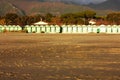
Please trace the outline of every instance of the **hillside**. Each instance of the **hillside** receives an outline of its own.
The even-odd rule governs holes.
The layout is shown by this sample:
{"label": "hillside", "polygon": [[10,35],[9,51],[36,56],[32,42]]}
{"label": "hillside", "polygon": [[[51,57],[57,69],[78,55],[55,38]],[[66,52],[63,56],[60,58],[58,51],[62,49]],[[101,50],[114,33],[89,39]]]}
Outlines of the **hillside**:
{"label": "hillside", "polygon": [[92,10],[91,8],[83,6],[77,5],[75,5],[69,2],[70,3],[63,3],[63,1],[59,1],[59,0],[56,1],[52,0],[54,1],[50,0],[52,1],[48,0],[33,0],[35,1],[31,0],[7,0],[0,2],[2,5],[0,5],[1,9],[0,7],[0,15],[2,15],[10,12],[14,12],[20,14],[24,14],[24,13],[28,15],[31,14],[39,14],[37,13],[42,14],[49,13],[58,14],[69,13],[73,12],[77,12],[85,10]]}
{"label": "hillside", "polygon": [[5,15],[7,13],[12,13],[10,12],[15,13],[16,13],[20,15],[24,15],[24,12],[11,3],[10,2],[2,1],[0,3],[0,15]]}
{"label": "hillside", "polygon": [[79,5],[83,3],[77,3],[72,0],[1,0],[0,5],[0,15],[4,15],[4,14],[13,12],[18,14],[20,15],[24,15],[24,14],[28,15],[35,14],[40,14],[51,13],[57,15],[65,13],[78,12],[86,10],[96,10],[97,14],[100,15],[104,15],[108,13],[117,10],[115,11],[119,11],[120,10],[120,6],[119,5],[120,1],[118,0],[108,0],[104,2],[97,4],[81,5]]}
{"label": "hillside", "polygon": [[97,4],[90,4],[87,6],[98,10],[109,10],[120,11],[120,0],[107,0],[107,1]]}

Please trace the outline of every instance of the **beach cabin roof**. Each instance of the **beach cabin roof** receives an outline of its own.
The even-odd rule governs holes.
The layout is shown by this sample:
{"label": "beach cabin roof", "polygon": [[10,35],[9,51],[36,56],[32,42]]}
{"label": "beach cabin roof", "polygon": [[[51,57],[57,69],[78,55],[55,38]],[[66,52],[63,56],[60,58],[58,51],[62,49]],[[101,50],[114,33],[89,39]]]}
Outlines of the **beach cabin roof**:
{"label": "beach cabin roof", "polygon": [[48,23],[41,21],[34,23],[34,25],[47,25]]}

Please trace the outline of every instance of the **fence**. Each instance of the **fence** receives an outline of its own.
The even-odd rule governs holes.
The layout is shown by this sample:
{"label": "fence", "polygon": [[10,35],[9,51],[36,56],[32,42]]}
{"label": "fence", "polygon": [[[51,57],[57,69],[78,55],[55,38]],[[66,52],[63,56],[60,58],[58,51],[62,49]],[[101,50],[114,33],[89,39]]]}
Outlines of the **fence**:
{"label": "fence", "polygon": [[[28,33],[60,33],[61,30],[61,33],[69,33],[67,34],[74,33],[86,34],[89,33],[99,33],[114,34],[120,34],[120,25],[98,25],[100,26],[94,25],[62,25],[61,27],[57,25],[43,25],[45,26],[41,25],[42,26],[38,25],[28,25],[24,26],[24,29],[28,31]],[[0,25],[0,32],[4,32],[4,30],[11,31],[19,31],[23,29],[18,25]]]}

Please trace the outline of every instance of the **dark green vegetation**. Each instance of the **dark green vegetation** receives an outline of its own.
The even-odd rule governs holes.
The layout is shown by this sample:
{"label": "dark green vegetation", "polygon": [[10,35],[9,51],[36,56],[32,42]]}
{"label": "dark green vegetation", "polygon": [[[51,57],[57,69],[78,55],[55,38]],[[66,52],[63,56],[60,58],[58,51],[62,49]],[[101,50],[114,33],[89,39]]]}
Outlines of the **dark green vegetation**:
{"label": "dark green vegetation", "polygon": [[119,80],[120,78],[120,67],[119,69],[120,63],[120,39],[119,35],[115,35],[95,34],[80,35],[78,34],[74,35],[62,34],[24,34],[18,33],[16,34],[0,34],[0,80]]}
{"label": "dark green vegetation", "polygon": [[48,13],[44,15],[42,15],[38,14],[29,16],[21,16],[15,13],[9,13],[4,16],[0,16],[0,25],[20,25],[22,27],[26,25],[31,25],[36,22],[40,21],[42,19],[44,21],[49,23],[50,24],[59,24],[57,25],[64,24],[82,24],[80,25],[84,24],[88,25],[90,20],[93,19],[97,22],[98,25],[103,24],[113,24],[111,25],[115,24],[119,25],[120,23],[120,13],[110,13],[103,17],[104,16],[97,16],[95,11],[86,10],[86,11],[74,13],[68,13],[60,15],[59,16],[51,14],[52,13]]}

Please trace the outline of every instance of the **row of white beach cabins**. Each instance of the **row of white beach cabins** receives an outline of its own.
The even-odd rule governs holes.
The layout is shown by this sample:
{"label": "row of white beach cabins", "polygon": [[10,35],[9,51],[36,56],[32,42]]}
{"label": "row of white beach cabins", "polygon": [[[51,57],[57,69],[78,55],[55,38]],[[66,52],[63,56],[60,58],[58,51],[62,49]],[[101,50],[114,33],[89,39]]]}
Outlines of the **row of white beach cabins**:
{"label": "row of white beach cabins", "polygon": [[[120,25],[64,25],[60,26],[56,25],[26,25],[25,27],[24,25],[24,30],[25,30],[29,33],[101,33],[116,34],[120,34]],[[4,32],[4,30],[9,31],[21,31],[22,29],[22,27],[18,25],[0,25],[0,32]]]}

